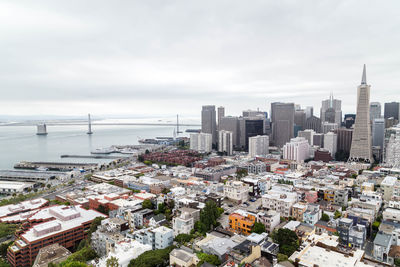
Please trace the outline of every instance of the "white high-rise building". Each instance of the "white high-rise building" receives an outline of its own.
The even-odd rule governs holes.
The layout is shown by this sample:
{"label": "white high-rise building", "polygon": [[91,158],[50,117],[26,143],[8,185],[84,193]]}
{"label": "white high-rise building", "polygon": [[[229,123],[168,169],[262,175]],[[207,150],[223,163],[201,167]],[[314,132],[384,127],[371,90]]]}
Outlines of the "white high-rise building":
{"label": "white high-rise building", "polygon": [[314,130],[310,129],[307,129],[303,131],[299,131],[298,133],[298,137],[302,137],[306,139],[307,139],[307,142],[308,140],[310,146],[313,146],[313,142],[314,136],[316,133]]}
{"label": "white high-rise building", "polygon": [[283,147],[283,158],[286,159],[293,160],[297,162],[301,162],[309,158],[310,152],[310,146],[308,142],[305,138],[301,137],[291,138],[290,142],[286,143]]}
{"label": "white high-rise building", "polygon": [[365,64],[364,66],[361,84],[358,88],[357,99],[357,110],[351,147],[349,161],[352,162],[358,162],[373,163],[372,151],[371,140],[372,142],[371,133],[370,108],[370,85],[367,85],[366,76],[366,69]]}
{"label": "white high-rise building", "polygon": [[337,123],[323,122],[322,125],[322,132],[325,134],[331,131],[335,131],[334,130],[339,128]]}
{"label": "white high-rise building", "polygon": [[384,159],[385,165],[389,167],[396,168],[400,168],[400,124],[398,125],[390,128],[386,130],[385,146]]}
{"label": "white high-rise building", "polygon": [[233,132],[229,131],[221,130],[219,133],[218,151],[224,153],[226,153],[226,155],[232,155],[233,153]]}
{"label": "white high-rise building", "polygon": [[200,152],[205,153],[211,152],[212,148],[212,134],[204,133],[194,133],[190,134],[190,149],[195,150]]}
{"label": "white high-rise building", "polygon": [[332,132],[327,132],[329,133],[324,134],[324,148],[328,150],[329,150],[330,154],[331,154],[332,158],[335,158],[335,155],[337,151],[337,134],[336,134]]}
{"label": "white high-rise building", "polygon": [[249,140],[249,155],[250,157],[254,157],[258,156],[265,155],[269,154],[269,136],[265,135],[257,135],[259,136],[250,137]]}

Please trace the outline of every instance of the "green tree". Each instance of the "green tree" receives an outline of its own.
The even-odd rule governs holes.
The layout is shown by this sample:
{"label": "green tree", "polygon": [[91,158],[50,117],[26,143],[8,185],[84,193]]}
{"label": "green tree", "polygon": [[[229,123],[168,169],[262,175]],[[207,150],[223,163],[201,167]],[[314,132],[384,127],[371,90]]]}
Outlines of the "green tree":
{"label": "green tree", "polygon": [[92,221],[89,231],[89,236],[94,232],[96,231],[99,225],[101,225],[101,221],[105,218],[103,217],[97,217]]}
{"label": "green tree", "polygon": [[169,255],[171,251],[176,247],[172,246],[171,246],[165,249],[162,249],[147,251],[143,253],[138,257],[136,259],[132,259],[129,264],[128,267],[165,267],[169,265]]}
{"label": "green tree", "polygon": [[164,203],[160,203],[159,205],[158,203],[158,212],[161,213],[165,213],[166,209],[166,207]]}
{"label": "green tree", "polygon": [[203,253],[198,253],[197,256],[200,260],[198,266],[200,266],[205,262],[207,262],[213,265],[217,266],[221,264],[220,260],[219,259],[216,255],[214,255]]}
{"label": "green tree", "polygon": [[215,202],[211,200],[207,201],[205,206],[203,209],[200,213],[200,221],[204,224],[206,231],[209,231],[212,227],[217,225],[217,219],[218,219],[220,215],[218,209],[218,208]]}
{"label": "green tree", "polygon": [[260,234],[265,232],[265,225],[261,223],[257,222],[255,222],[253,226],[251,231],[253,232],[251,233],[255,233]]}
{"label": "green tree", "polygon": [[329,219],[329,215],[328,215],[324,213],[323,213],[321,217],[321,220],[327,222],[329,222],[330,218]]}
{"label": "green tree", "polygon": [[181,245],[190,241],[193,237],[192,235],[186,234],[180,234],[176,236],[174,240],[180,244],[181,244]]}
{"label": "green tree", "polygon": [[5,242],[0,244],[0,255],[4,258],[6,258],[7,252],[8,247],[15,241],[8,241],[10,242]]}
{"label": "green tree", "polygon": [[108,207],[107,207],[103,205],[99,205],[97,209],[96,210],[101,213],[107,215],[109,214],[109,210]]}
{"label": "green tree", "polygon": [[148,199],[147,199],[143,201],[142,206],[144,209],[152,209],[153,207],[153,206],[152,202]]}
{"label": "green tree", "polygon": [[236,176],[239,180],[240,179],[247,176],[248,174],[248,173],[247,169],[240,169],[236,171]]}
{"label": "green tree", "polygon": [[281,228],[276,231],[273,232],[271,236],[274,242],[278,244],[279,244],[279,253],[284,254],[289,257],[293,254],[293,252],[297,250],[299,246],[299,240],[295,232],[288,229]]}
{"label": "green tree", "polygon": [[341,217],[342,215],[337,209],[334,214],[334,219],[337,219]]}
{"label": "green tree", "polygon": [[279,253],[278,252],[277,257],[278,262],[287,261],[288,260],[288,256],[284,254]]}
{"label": "green tree", "polygon": [[110,257],[110,258],[106,260],[106,267],[119,267],[118,259],[115,257],[114,256]]}
{"label": "green tree", "polygon": [[11,267],[11,266],[7,261],[2,258],[0,258],[0,267]]}
{"label": "green tree", "polygon": [[400,258],[395,258],[394,261],[395,266],[400,266]]}

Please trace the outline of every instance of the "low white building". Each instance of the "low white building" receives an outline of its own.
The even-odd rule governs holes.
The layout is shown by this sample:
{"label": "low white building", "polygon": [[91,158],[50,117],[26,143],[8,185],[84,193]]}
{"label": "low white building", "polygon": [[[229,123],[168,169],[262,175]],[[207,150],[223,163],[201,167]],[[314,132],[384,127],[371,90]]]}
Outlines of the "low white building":
{"label": "low white building", "polygon": [[400,221],[400,210],[391,208],[387,208],[382,212],[383,220]]}
{"label": "low white building", "polygon": [[288,192],[275,189],[272,189],[262,196],[262,203],[263,207],[268,209],[270,210],[274,210],[278,212],[284,217],[290,217],[291,215],[291,209],[293,205],[297,202],[297,193],[292,192]]}
{"label": "low white building", "polygon": [[7,195],[23,193],[25,191],[29,189],[27,188],[33,188],[33,184],[29,183],[18,182],[14,181],[0,181],[0,194],[7,194]]}
{"label": "low white building", "polygon": [[386,202],[387,201],[391,200],[396,182],[397,182],[397,178],[392,176],[386,176],[384,180],[382,181],[380,186],[383,191],[383,198]]}
{"label": "low white building", "polygon": [[278,226],[280,223],[280,213],[274,210],[270,210],[266,212],[259,212],[257,215],[257,221],[263,224],[264,224],[266,232],[271,233],[272,233],[276,226]]}
{"label": "low white building", "polygon": [[249,196],[249,185],[240,181],[227,181],[225,185],[224,186],[224,196],[231,200],[236,202],[238,203],[242,203],[248,200]]}

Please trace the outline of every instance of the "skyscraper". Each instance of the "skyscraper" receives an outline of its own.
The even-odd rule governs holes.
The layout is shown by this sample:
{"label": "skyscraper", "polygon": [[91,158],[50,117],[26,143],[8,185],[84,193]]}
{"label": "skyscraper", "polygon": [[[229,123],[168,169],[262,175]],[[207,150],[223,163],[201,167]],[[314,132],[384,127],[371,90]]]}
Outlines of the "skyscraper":
{"label": "skyscraper", "polygon": [[219,127],[222,117],[226,116],[225,115],[225,108],[223,106],[219,106],[221,107],[218,107],[217,111],[218,117],[218,122],[217,120],[218,126]]}
{"label": "skyscraper", "polygon": [[382,150],[383,148],[384,139],[385,131],[385,122],[384,118],[377,118],[373,120],[372,127],[372,145],[375,146],[379,146]]}
{"label": "skyscraper", "polygon": [[306,119],[307,119],[313,116],[313,107],[311,106],[307,106],[305,111],[306,113]]}
{"label": "skyscraper", "polygon": [[294,120],[295,125],[299,126],[300,130],[304,130],[306,126],[306,111],[300,109],[295,111]]}
{"label": "skyscraper", "polygon": [[217,141],[217,134],[216,115],[215,106],[213,105],[207,105],[202,107],[202,118],[201,125],[202,123],[201,132],[204,133],[208,133],[212,135],[212,144],[216,145]]}
{"label": "skyscraper", "polygon": [[219,128],[220,131],[223,130],[232,132],[233,143],[232,143],[234,148],[240,148],[240,134],[239,123],[239,119],[238,117],[228,116],[224,116],[226,117],[222,117],[220,121]]}
{"label": "skyscraper", "polygon": [[339,127],[341,124],[342,119],[341,100],[335,99],[333,98],[333,94],[331,94],[329,99],[327,100],[322,101],[321,109],[320,111],[321,121],[322,123],[326,121],[332,123],[337,123]]}
{"label": "skyscraper", "polygon": [[351,148],[350,153],[349,161],[357,162],[361,162],[372,163],[373,161],[371,145],[371,133],[370,110],[369,111],[370,103],[369,104],[370,97],[370,85],[367,85],[366,76],[366,66],[364,65],[362,77],[361,84],[358,88],[357,93],[357,109],[353,135]]}
{"label": "skyscraper", "polygon": [[265,121],[264,118],[260,117],[245,117],[239,119],[240,137],[240,143],[241,147],[247,150],[249,145],[249,138],[253,136],[262,135],[264,135],[264,125]]}
{"label": "skyscraper", "polygon": [[371,102],[370,105],[370,119],[372,122],[377,118],[381,118],[381,104],[378,102]]}
{"label": "skyscraper", "polygon": [[324,134],[324,148],[328,150],[329,150],[330,154],[331,154],[332,158],[335,158],[335,155],[337,151],[337,134],[336,134],[332,132],[327,132],[329,133]]}
{"label": "skyscraper", "polygon": [[276,102],[271,104],[271,111],[272,133],[272,138],[275,146],[281,147],[287,143],[294,135],[294,115],[295,109],[293,103],[282,103]]}
{"label": "skyscraper", "polygon": [[231,131],[227,131],[221,130],[220,132],[219,130],[218,147],[218,151],[224,153],[229,156],[230,155],[232,155],[233,151],[233,134]]}
{"label": "skyscraper", "polygon": [[391,102],[389,103],[385,103],[384,114],[384,118],[387,119],[393,117],[394,119],[398,121],[399,120],[400,104],[399,102]]}
{"label": "skyscraper", "polygon": [[267,155],[269,152],[269,137],[266,135],[260,135],[258,136],[254,136],[249,138],[249,153],[250,157],[254,157],[258,155],[260,156],[263,155]]}

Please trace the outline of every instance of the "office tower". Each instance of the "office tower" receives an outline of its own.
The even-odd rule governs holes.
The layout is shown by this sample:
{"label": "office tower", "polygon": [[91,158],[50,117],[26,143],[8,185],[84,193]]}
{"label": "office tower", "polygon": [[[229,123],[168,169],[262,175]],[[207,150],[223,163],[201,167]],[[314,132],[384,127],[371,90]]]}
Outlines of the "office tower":
{"label": "office tower", "polygon": [[318,133],[322,132],[321,131],[321,121],[318,117],[314,116],[310,116],[312,117],[306,119],[306,129],[311,129]]}
{"label": "office tower", "polygon": [[348,129],[352,128],[353,124],[354,125],[356,117],[356,114],[345,114],[344,119],[344,126]]}
{"label": "office tower", "polygon": [[329,150],[330,154],[331,154],[332,158],[335,158],[335,155],[337,151],[337,134],[336,134],[332,132],[327,132],[329,133],[324,134],[324,148],[328,150]]}
{"label": "office tower", "polygon": [[313,141],[315,133],[316,134],[314,130],[310,129],[307,129],[303,131],[299,131],[298,133],[298,137],[302,137],[306,139],[309,143],[310,146],[313,146]]}
{"label": "office tower", "polygon": [[357,97],[357,110],[351,147],[349,161],[361,162],[372,163],[373,161],[371,146],[371,128],[369,115],[370,115],[369,109],[370,89],[370,85],[367,85],[366,76],[366,68],[364,64],[361,84],[358,88]]}
{"label": "office tower", "polygon": [[263,117],[246,117],[242,118],[239,118],[240,140],[240,144],[243,149],[248,150],[249,140],[249,138],[255,136],[260,135],[264,135],[264,125],[265,121]]}
{"label": "office tower", "polygon": [[261,116],[267,118],[268,118],[268,113],[264,111],[254,110],[244,110],[246,111],[242,111],[242,116],[245,117],[254,117]]}
{"label": "office tower", "polygon": [[400,168],[400,125],[398,125],[385,130],[385,144],[384,146],[385,148],[383,155],[384,153],[384,160],[385,166],[398,169]]}
{"label": "office tower", "polygon": [[191,134],[190,135],[190,149],[195,150],[202,153],[207,153],[212,151],[212,135],[208,133],[193,133]]}
{"label": "office tower", "polygon": [[202,122],[201,132],[204,133],[208,133],[212,135],[212,144],[215,145],[217,141],[217,134],[216,115],[215,106],[213,105],[207,105],[202,107]]}
{"label": "office tower", "polygon": [[229,155],[228,156],[233,154],[233,133],[230,131],[221,130],[219,131],[218,146],[218,151],[227,155]]}
{"label": "office tower", "polygon": [[272,133],[272,138],[274,143],[276,147],[281,147],[289,141],[294,135],[294,103],[282,103],[276,102],[271,104],[271,111]]}
{"label": "office tower", "polygon": [[379,146],[382,150],[383,148],[384,139],[385,131],[385,122],[384,118],[377,118],[373,120],[372,129],[372,145],[375,146]]}
{"label": "office tower", "polygon": [[297,138],[293,138],[283,146],[283,158],[285,159],[292,160],[297,162],[301,162],[309,158],[310,152],[310,147],[308,142],[305,138],[299,137],[295,137]]}
{"label": "office tower", "polygon": [[396,120],[398,121],[399,120],[400,104],[399,102],[391,102],[389,103],[385,103],[384,110],[384,118],[387,119],[392,117]]}
{"label": "office tower", "polygon": [[269,136],[265,135],[257,135],[259,136],[254,136],[249,138],[249,157],[264,156],[268,154],[269,154]]}
{"label": "office tower", "polygon": [[313,107],[311,106],[307,106],[305,111],[306,113],[306,119],[311,118],[313,115]]}
{"label": "office tower", "polygon": [[235,149],[239,149],[240,147],[240,136],[239,119],[238,117],[228,116],[224,116],[226,117],[222,117],[219,126],[219,130],[229,131],[232,132],[232,142],[233,146]]}
{"label": "office tower", "polygon": [[341,125],[342,117],[341,104],[341,100],[335,99],[333,98],[333,94],[331,94],[329,99],[327,100],[322,101],[321,110],[320,109],[321,121],[322,123],[328,121],[326,122],[337,123],[339,127]]}
{"label": "office tower", "polygon": [[333,131],[337,134],[337,151],[342,151],[345,153],[350,153],[351,143],[352,143],[353,129],[341,128],[337,129]]}
{"label": "office tower", "polygon": [[313,136],[313,144],[314,146],[318,146],[322,148],[323,147],[324,135],[325,134],[319,133],[315,133]]}
{"label": "office tower", "polygon": [[331,123],[326,121],[322,123],[322,132],[325,134],[336,129],[338,129],[338,124],[336,123]]}
{"label": "office tower", "polygon": [[381,118],[381,104],[378,102],[371,102],[370,105],[370,119],[372,122],[377,118]]}
{"label": "office tower", "polygon": [[221,118],[225,116],[225,108],[221,106],[220,107],[219,106],[217,110],[218,118],[218,122],[217,120],[218,124],[218,128],[219,127],[221,120]]}
{"label": "office tower", "polygon": [[294,124],[298,126],[299,126],[299,130],[304,130],[306,127],[306,114],[305,110],[297,110],[295,111],[294,120]]}

